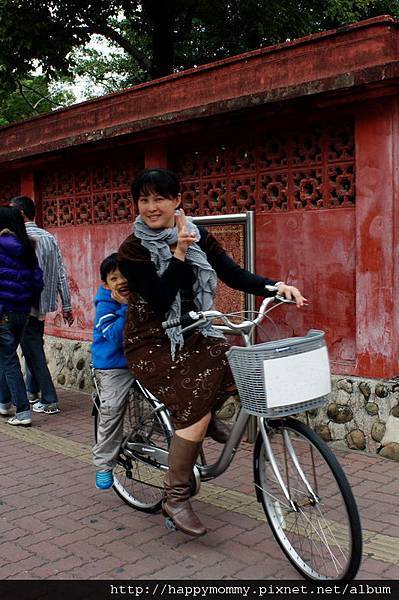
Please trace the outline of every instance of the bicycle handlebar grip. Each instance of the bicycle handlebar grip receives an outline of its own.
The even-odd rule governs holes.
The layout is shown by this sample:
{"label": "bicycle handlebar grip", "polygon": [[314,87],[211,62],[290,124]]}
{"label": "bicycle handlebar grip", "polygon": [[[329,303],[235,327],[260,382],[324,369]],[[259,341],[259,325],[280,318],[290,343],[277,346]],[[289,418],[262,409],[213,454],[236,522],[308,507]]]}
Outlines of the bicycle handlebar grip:
{"label": "bicycle handlebar grip", "polygon": [[185,314],[178,318],[173,319],[162,322],[163,329],[167,329],[179,326],[179,325],[183,328],[187,327],[192,324],[199,320],[200,315],[193,311],[189,311],[191,312]]}

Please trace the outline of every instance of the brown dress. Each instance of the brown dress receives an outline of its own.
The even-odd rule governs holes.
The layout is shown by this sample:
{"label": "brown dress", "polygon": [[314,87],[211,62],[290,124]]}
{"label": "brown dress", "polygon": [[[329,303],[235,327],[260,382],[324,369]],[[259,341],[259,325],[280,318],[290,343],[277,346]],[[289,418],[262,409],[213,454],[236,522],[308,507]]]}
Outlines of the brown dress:
{"label": "brown dress", "polygon": [[[148,251],[135,236],[131,235],[119,248],[120,269],[127,278],[132,292],[130,297],[125,332],[125,352],[130,370],[150,392],[168,406],[176,429],[185,428],[197,422],[209,412],[219,408],[223,402],[235,389],[234,380],[225,355],[230,345],[221,338],[205,337],[199,332],[191,330],[185,337],[183,349],[176,351],[176,359],[172,360],[170,341],[161,325],[166,311],[162,312],[162,303],[170,291],[173,298],[179,288],[186,300],[182,301],[181,315],[194,308],[187,290],[192,284],[194,275],[193,267],[172,257],[170,268],[163,278],[158,277]],[[207,255],[208,260],[222,279],[232,287],[259,294],[264,293],[264,284],[274,282],[252,274],[242,269],[228,257],[216,239],[201,227],[200,245]]]}

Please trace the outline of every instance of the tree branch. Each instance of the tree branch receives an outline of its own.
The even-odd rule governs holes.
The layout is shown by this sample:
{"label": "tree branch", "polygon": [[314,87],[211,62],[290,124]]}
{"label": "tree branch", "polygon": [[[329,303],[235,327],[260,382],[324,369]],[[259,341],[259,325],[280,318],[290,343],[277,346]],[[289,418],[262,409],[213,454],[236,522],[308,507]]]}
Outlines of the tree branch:
{"label": "tree branch", "polygon": [[152,64],[145,54],[132,44],[122,35],[117,31],[105,23],[97,23],[92,21],[87,25],[87,30],[89,33],[101,35],[114,42],[125,50],[130,55],[134,58],[143,70],[149,73],[151,69]]}
{"label": "tree branch", "polygon": [[24,100],[33,111],[39,114],[39,112],[35,106],[31,103],[25,95],[23,89],[23,87],[20,81],[18,80],[16,80],[16,81],[20,94]]}
{"label": "tree branch", "polygon": [[[40,97],[38,101],[31,107],[35,109],[41,101],[45,100],[49,102],[51,104],[56,107],[64,107],[67,105],[60,103],[58,103],[53,100],[52,99],[50,95],[44,95],[38,90],[29,86],[22,82],[17,83],[21,86],[20,90],[21,92],[21,88],[25,88],[25,89],[30,91],[30,92],[34,93]],[[23,98],[26,100],[26,97]]]}

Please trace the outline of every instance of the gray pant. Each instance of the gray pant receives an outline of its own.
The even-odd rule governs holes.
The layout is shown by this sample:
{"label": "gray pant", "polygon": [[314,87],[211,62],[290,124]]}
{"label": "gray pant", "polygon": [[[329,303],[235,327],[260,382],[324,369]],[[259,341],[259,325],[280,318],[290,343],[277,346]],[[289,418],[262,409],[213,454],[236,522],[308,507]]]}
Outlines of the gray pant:
{"label": "gray pant", "polygon": [[123,418],[129,390],[135,379],[132,373],[127,369],[116,369],[102,370],[96,369],[95,374],[99,386],[100,396],[100,403],[97,436],[97,442],[93,448],[93,461],[98,470],[110,470],[115,466],[119,448],[123,437]]}

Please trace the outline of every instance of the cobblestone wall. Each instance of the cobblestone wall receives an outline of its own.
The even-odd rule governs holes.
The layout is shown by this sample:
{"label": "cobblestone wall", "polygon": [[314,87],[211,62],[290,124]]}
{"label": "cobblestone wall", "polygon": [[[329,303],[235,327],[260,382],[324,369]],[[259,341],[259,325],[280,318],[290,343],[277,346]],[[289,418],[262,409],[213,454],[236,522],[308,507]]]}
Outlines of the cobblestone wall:
{"label": "cobblestone wall", "polygon": [[[399,381],[389,381],[351,377],[333,376],[333,391],[324,407],[315,411],[310,411],[311,425],[325,441],[343,441],[347,447],[358,450],[366,450],[370,452],[378,452],[384,457],[399,461]],[[46,355],[56,385],[88,392],[92,392],[92,383],[90,369],[91,356],[89,343],[46,336]],[[226,407],[226,417],[230,418],[231,407]]]}

